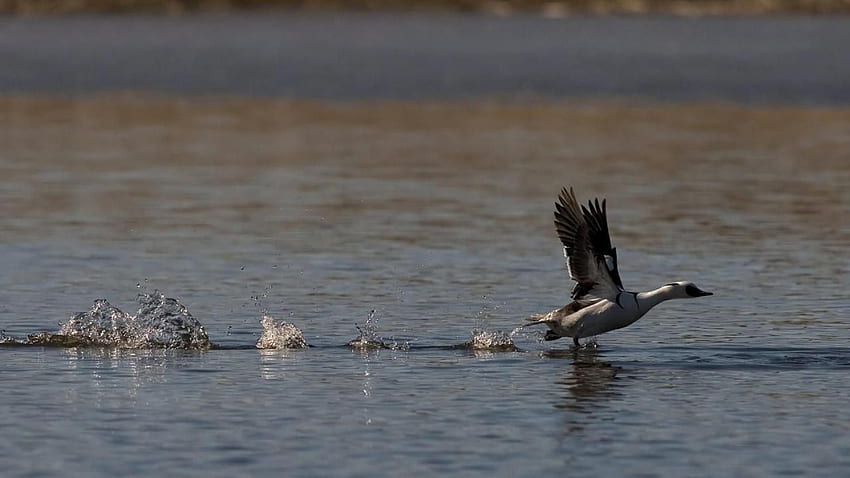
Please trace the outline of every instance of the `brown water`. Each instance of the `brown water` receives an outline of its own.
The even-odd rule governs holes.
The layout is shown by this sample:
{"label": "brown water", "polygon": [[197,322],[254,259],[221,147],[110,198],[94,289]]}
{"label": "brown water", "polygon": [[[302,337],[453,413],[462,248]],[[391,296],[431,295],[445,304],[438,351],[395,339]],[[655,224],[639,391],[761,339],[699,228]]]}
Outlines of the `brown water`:
{"label": "brown water", "polygon": [[[18,96],[0,97],[0,328],[13,337],[48,330],[100,297],[131,311],[138,291],[158,288],[182,300],[218,345],[252,346],[265,313],[300,326],[312,348],[298,351],[216,350],[197,352],[0,347],[7,433],[0,440],[0,460],[9,476],[70,474],[142,476],[179,468],[188,476],[285,473],[291,476],[365,476],[410,472],[479,476],[551,475],[572,471],[612,476],[627,468],[641,476],[835,474],[848,468],[846,374],[850,367],[850,255],[850,109],[740,107],[727,104],[651,104],[598,101],[494,102],[310,102],[203,97],[194,99],[114,94],[74,99]],[[438,348],[469,340],[473,329],[512,331],[526,317],[564,304],[569,286],[552,223],[552,202],[563,185],[573,185],[580,198],[607,197],[612,234],[626,288],[640,291],[685,278],[717,294],[707,299],[666,303],[629,328],[598,337],[599,349],[571,353],[568,343],[542,342],[534,331],[512,337],[520,351],[497,353]],[[374,308],[377,333],[408,348],[355,353],[344,347]]]}

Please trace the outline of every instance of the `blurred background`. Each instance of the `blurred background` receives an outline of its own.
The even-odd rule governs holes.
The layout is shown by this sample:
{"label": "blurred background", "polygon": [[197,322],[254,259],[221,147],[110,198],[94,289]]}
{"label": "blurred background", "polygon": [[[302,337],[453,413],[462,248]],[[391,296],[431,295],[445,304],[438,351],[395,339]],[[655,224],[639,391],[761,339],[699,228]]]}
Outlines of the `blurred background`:
{"label": "blurred background", "polygon": [[369,10],[422,10],[475,11],[505,14],[521,11],[542,13],[547,16],[561,16],[573,13],[609,14],[614,13],[671,13],[680,15],[789,13],[804,14],[842,13],[850,11],[850,4],[845,0],[578,0],[558,1],[536,0],[290,0],[1,0],[0,11],[15,13],[28,13],[49,14],[79,12],[134,12],[179,13],[215,10],[224,11],[242,9],[346,9]]}

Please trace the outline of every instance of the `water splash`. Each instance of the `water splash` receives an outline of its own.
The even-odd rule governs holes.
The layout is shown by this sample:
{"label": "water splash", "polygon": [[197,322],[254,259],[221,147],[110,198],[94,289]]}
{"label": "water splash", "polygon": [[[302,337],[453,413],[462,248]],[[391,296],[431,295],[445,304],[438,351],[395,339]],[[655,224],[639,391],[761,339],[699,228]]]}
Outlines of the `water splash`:
{"label": "water splash", "polygon": [[61,326],[57,334],[35,334],[28,337],[31,344],[52,345],[70,347],[86,345],[141,349],[156,348],[206,349],[210,347],[209,338],[202,324],[190,314],[185,306],[175,299],[166,297],[156,289],[151,294],[143,293],[138,296],[140,307],[136,316],[127,314],[103,299],[95,300],[89,311],[76,314]]}
{"label": "water splash", "polygon": [[504,305],[497,302],[490,296],[486,294],[482,296],[483,303],[474,320],[474,328],[479,329],[485,326],[485,324],[493,320],[500,312]]}
{"label": "water splash", "polygon": [[581,346],[582,349],[598,349],[599,347],[596,336],[593,336],[590,338],[584,343]]}
{"label": "water splash", "polygon": [[377,321],[376,310],[372,309],[370,312],[366,321],[362,326],[354,324],[360,335],[347,343],[350,348],[363,351],[365,350],[388,349],[392,347],[384,342],[377,332]]}
{"label": "water splash", "polygon": [[256,309],[264,316],[269,315],[269,307],[266,303],[271,292],[274,286],[270,284],[265,287],[263,292],[259,293],[255,292],[251,294],[251,299],[253,302]]}
{"label": "water splash", "polygon": [[471,340],[463,345],[474,350],[497,351],[514,351],[518,350],[513,341],[511,335],[502,331],[489,331],[478,329],[473,330]]}
{"label": "water splash", "polygon": [[546,333],[545,332],[547,329],[544,327],[521,327],[514,328],[510,333],[510,337],[519,337],[527,339],[532,340],[538,343],[542,343],[546,342],[545,337]]}
{"label": "water splash", "polygon": [[304,348],[309,346],[304,338],[302,331],[292,324],[284,321],[277,320],[270,316],[262,316],[261,323],[263,331],[255,346],[260,349],[281,349]]}
{"label": "water splash", "polygon": [[52,338],[47,334],[38,334],[30,336],[31,341],[46,344],[60,345],[56,341],[75,341],[81,344],[112,346],[118,346],[129,343],[134,335],[134,318],[112,305],[106,299],[96,299],[89,311],[76,314],[63,324],[61,324],[57,334],[64,338]]}
{"label": "water splash", "polygon": [[136,331],[136,348],[210,348],[209,338],[202,324],[190,314],[187,308],[175,299],[167,298],[157,290],[150,294],[139,294],[138,299],[140,307],[135,319]]}

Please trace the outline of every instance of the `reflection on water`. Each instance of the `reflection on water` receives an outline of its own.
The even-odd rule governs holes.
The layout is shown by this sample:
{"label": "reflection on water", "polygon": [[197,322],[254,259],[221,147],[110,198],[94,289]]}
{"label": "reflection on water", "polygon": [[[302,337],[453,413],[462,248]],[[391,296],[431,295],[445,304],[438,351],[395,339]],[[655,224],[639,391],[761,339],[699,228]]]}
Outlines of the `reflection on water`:
{"label": "reflection on water", "polygon": [[[617,375],[622,371],[622,367],[615,365],[604,359],[600,349],[593,347],[548,350],[540,353],[542,357],[568,362],[568,366],[562,366],[556,379],[557,395],[550,398],[559,413],[553,418],[563,425],[556,437],[569,463],[580,458],[575,456],[583,452],[572,442],[577,439],[590,442],[594,441],[588,433],[588,428],[600,427],[604,430],[606,424],[616,419],[617,411],[612,409],[623,394],[628,392],[623,390]],[[595,431],[604,435],[606,431]]]}
{"label": "reflection on water", "polygon": [[375,405],[373,394],[374,392],[373,361],[378,359],[381,351],[380,349],[366,349],[360,348],[358,350],[362,358],[362,381],[363,405],[360,411],[362,424],[371,425],[373,421],[373,409]]}
{"label": "reflection on water", "polygon": [[[168,370],[191,366],[192,361],[197,361],[202,351],[187,352],[164,349],[132,350],[98,347],[60,348],[66,360],[66,372],[87,376],[90,388],[70,387],[64,388],[65,400],[78,406],[85,406],[94,408],[114,406],[130,407],[135,406],[141,389],[154,384],[168,384]],[[117,395],[114,390],[122,390]],[[188,363],[183,360],[188,358]]]}
{"label": "reflection on water", "polygon": [[592,348],[546,351],[541,354],[548,358],[566,359],[572,361],[567,374],[558,379],[558,384],[565,388],[567,393],[562,397],[562,401],[556,404],[556,408],[577,412],[594,413],[605,407],[606,401],[619,395],[614,383],[621,368],[601,359],[598,349]]}
{"label": "reflection on water", "polygon": [[259,356],[260,376],[266,380],[286,380],[289,371],[298,367],[298,362],[300,349],[284,348],[267,348],[258,350]]}

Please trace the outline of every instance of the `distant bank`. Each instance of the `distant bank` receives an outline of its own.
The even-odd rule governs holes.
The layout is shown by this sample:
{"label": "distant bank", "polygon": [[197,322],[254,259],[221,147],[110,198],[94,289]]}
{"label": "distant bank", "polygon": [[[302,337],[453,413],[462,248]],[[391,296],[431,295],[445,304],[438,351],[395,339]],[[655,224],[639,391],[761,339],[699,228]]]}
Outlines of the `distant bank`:
{"label": "distant bank", "polygon": [[481,98],[634,98],[668,101],[730,101],[744,103],[850,105],[850,62],[846,61],[850,35],[850,16],[783,16],[686,18],[658,15],[628,16],[574,16],[555,21],[536,15],[520,14],[507,17],[429,13],[323,13],[241,12],[225,15],[75,15],[26,18],[0,15],[0,94],[33,93],[84,94],[111,91],[143,91],[187,95],[238,95],[331,100],[443,100]]}
{"label": "distant bank", "polygon": [[850,14],[850,1],[846,0],[563,0],[559,1],[545,0],[0,0],[0,14],[53,15],[79,13],[155,13],[180,14],[196,12],[278,8],[282,9],[315,10],[331,9],[342,10],[373,10],[396,11],[424,10],[429,11],[471,11],[502,15],[509,15],[516,12],[537,13],[546,17],[562,17],[572,15],[597,14],[641,14],[648,13],[687,16],[760,15],[769,14]]}

